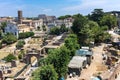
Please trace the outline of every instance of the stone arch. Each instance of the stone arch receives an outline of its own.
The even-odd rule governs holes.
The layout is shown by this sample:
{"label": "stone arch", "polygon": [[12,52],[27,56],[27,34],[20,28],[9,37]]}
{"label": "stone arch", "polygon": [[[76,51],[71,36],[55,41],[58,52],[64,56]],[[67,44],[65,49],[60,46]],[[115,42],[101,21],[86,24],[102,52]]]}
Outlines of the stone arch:
{"label": "stone arch", "polygon": [[33,56],[36,57],[37,61],[40,59],[40,54],[35,53],[37,54],[32,53],[34,54],[29,54],[29,52],[26,56],[26,62],[27,64],[31,64],[31,59]]}

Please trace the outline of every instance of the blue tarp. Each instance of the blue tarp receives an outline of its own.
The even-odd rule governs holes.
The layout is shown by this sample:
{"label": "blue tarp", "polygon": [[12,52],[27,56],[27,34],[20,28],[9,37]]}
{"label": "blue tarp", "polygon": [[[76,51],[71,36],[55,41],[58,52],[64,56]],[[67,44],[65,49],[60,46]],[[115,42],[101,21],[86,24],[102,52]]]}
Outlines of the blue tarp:
{"label": "blue tarp", "polygon": [[59,80],[65,80],[62,76]]}
{"label": "blue tarp", "polygon": [[76,51],[76,55],[78,56],[82,56],[93,55],[93,52],[88,50],[82,49],[80,49]]}

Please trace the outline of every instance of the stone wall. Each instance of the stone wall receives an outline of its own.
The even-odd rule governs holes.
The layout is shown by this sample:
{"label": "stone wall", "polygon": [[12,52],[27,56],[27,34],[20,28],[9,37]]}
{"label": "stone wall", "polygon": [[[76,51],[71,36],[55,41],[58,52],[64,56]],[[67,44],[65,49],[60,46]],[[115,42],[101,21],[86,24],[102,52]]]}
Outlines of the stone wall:
{"label": "stone wall", "polygon": [[116,65],[112,71],[110,72],[111,74],[109,78],[107,79],[102,79],[105,80],[114,80],[119,76],[120,72],[120,62],[117,64]]}

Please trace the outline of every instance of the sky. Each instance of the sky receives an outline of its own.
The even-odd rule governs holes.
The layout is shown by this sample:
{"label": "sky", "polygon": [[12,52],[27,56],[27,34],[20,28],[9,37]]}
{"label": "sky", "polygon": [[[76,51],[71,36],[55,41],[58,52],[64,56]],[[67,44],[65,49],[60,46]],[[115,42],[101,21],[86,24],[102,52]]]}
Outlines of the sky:
{"label": "sky", "polygon": [[26,17],[36,17],[40,14],[54,15],[58,17],[58,16],[70,14],[71,15],[79,13],[85,15],[89,14],[90,13],[95,9],[97,8],[101,8],[105,11],[111,11],[115,10],[119,11],[120,9],[120,0],[0,0],[0,16],[13,16],[13,17],[17,16],[17,12],[18,10],[22,10],[23,12],[23,16]]}

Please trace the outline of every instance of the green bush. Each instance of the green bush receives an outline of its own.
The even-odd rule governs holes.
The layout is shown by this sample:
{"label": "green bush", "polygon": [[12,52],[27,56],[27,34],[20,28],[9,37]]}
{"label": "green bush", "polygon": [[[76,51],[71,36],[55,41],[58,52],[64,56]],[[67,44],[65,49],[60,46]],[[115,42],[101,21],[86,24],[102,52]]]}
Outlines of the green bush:
{"label": "green bush", "polygon": [[18,56],[18,59],[22,59],[25,54],[24,50],[21,50]]}
{"label": "green bush", "polygon": [[24,46],[25,42],[26,41],[21,40],[19,41],[18,42],[16,46],[17,49],[20,49]]}
{"label": "green bush", "polygon": [[12,55],[14,54],[9,54],[8,56],[3,59],[7,62],[11,62],[12,60],[16,60],[17,59],[16,56]]}
{"label": "green bush", "polygon": [[68,32],[68,27],[67,29],[65,25],[61,25],[60,29],[59,27],[54,27],[50,29],[50,34],[53,35],[59,35],[65,32]]}
{"label": "green bush", "polygon": [[19,33],[19,39],[23,39],[34,36],[34,32],[26,32],[22,33]]}
{"label": "green bush", "polygon": [[2,43],[9,44],[11,44],[17,41],[17,37],[15,36],[11,33],[8,33],[3,37],[2,42]]}

